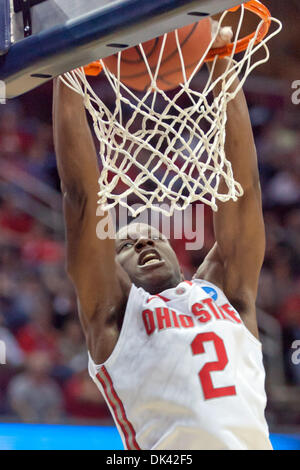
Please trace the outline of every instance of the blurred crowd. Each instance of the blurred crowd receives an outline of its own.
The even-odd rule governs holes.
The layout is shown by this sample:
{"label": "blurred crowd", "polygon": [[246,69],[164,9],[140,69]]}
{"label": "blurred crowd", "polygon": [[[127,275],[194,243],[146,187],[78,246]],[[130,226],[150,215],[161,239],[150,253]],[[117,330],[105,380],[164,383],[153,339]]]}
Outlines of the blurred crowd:
{"label": "blurred crowd", "polygon": [[[108,410],[96,388],[89,378],[87,370],[87,353],[81,328],[77,317],[76,300],[72,286],[67,278],[64,268],[64,251],[63,234],[45,226],[31,214],[20,209],[18,202],[26,197],[26,193],[16,184],[6,181],[0,175],[0,339],[6,343],[7,365],[1,366],[0,381],[0,415],[12,416],[25,422],[46,422],[50,423],[74,420],[92,420],[109,418]],[[24,118],[26,106],[21,101],[16,100],[0,108],[0,165],[9,164],[17,174],[33,176],[56,190],[59,186],[52,140],[52,126],[38,119],[34,115]]]}
{"label": "blurred crowd", "polygon": [[[36,93],[30,102],[30,94],[0,107],[0,339],[6,343],[7,365],[0,365],[0,416],[26,422],[107,422],[111,419],[107,407],[87,371],[87,351],[78,318],[74,290],[65,272],[64,235],[45,225],[31,213],[22,209],[18,202],[27,196],[24,190],[1,175],[1,165],[8,163],[16,175],[20,172],[33,177],[58,191],[60,186],[56,168],[51,121],[51,86]],[[299,112],[296,106],[292,106],[289,97],[271,96],[266,89],[266,96],[249,92],[247,96],[258,151],[267,241],[266,255],[259,286],[257,306],[277,321],[282,330],[285,383],[291,385],[300,385],[300,367],[293,364],[291,358],[293,341],[300,340],[300,134]],[[173,240],[173,244],[187,278],[192,276],[213,243],[211,212],[205,209],[205,248],[199,252],[184,250],[183,241]],[[38,100],[45,100],[43,106],[38,106]]]}

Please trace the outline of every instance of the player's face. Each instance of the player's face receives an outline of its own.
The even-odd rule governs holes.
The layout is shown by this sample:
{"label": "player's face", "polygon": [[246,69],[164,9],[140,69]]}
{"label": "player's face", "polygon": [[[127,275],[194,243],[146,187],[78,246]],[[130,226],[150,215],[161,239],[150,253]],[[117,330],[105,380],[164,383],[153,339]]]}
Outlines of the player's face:
{"label": "player's face", "polygon": [[148,293],[155,294],[161,292],[166,289],[176,286],[183,278],[179,264],[175,253],[168,241],[158,230],[145,224],[133,224],[123,228],[118,232],[116,242],[116,258],[123,268],[128,274],[132,282],[138,287],[143,287]]}

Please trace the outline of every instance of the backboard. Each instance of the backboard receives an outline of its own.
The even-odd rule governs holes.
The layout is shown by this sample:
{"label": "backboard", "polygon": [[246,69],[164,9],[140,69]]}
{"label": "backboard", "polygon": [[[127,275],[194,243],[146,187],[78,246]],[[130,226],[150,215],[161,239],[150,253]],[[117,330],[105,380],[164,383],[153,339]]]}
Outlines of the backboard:
{"label": "backboard", "polygon": [[6,98],[13,98],[37,87],[57,76],[73,69],[87,64],[97,59],[106,57],[145,41],[152,39],[172,30],[191,24],[206,16],[216,14],[245,2],[245,0],[88,0],[18,0],[0,0],[0,80],[6,84]]}

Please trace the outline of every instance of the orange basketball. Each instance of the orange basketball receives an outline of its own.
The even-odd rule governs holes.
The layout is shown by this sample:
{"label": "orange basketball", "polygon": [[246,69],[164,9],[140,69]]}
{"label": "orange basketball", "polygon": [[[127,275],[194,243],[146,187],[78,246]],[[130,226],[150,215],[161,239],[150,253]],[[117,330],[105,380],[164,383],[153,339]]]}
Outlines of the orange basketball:
{"label": "orange basketball", "polygon": [[[209,18],[205,18],[198,23],[184,27],[178,30],[179,34],[179,40],[185,65],[186,75],[189,78],[208,47],[211,40],[211,23]],[[139,46],[122,51],[120,78],[123,83],[130,88],[140,91],[144,91],[150,86],[150,77],[139,47]],[[175,31],[168,34],[159,72],[157,83],[158,87],[164,90],[170,90],[175,88],[184,82],[181,63],[176,41]],[[152,72],[154,75],[159,58],[163,36],[143,43],[143,47],[149,63]],[[103,61],[107,67],[113,74],[117,75],[117,65],[118,63],[117,54],[103,59]]]}

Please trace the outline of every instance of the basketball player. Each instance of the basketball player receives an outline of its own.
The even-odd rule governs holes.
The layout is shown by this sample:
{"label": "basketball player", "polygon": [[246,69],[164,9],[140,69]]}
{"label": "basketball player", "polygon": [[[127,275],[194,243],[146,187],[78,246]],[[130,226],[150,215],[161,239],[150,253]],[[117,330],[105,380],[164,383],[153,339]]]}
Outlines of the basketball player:
{"label": "basketball player", "polygon": [[[220,203],[214,217],[215,244],[192,280],[185,280],[173,249],[163,235],[146,225],[123,227],[114,239],[99,240],[96,235],[96,227],[102,217],[96,217],[99,170],[93,141],[87,121],[82,98],[57,80],[54,84],[54,135],[59,173],[62,185],[67,245],[67,269],[76,289],[80,318],[87,342],[90,374],[104,396],[112,413],[126,449],[271,449],[268,430],[264,415],[266,400],[264,385],[265,376],[256,318],[256,300],[258,280],[264,256],[265,239],[256,151],[246,101],[242,90],[228,106],[226,133],[226,156],[231,162],[236,180],[242,185],[245,194],[236,202]],[[214,78],[223,73],[228,61],[220,58],[214,71]],[[223,30],[216,43],[219,47],[231,38]]]}

